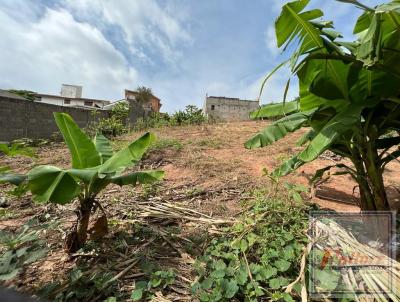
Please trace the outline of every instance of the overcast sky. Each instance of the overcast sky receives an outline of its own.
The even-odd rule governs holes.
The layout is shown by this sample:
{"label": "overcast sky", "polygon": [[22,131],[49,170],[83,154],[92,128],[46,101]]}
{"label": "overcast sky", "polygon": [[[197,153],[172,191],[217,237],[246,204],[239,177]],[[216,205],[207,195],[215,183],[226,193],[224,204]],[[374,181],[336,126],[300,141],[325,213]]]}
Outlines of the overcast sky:
{"label": "overcast sky", "polygon": [[[123,89],[135,89],[139,84],[151,87],[155,95],[161,98],[163,104],[162,111],[173,112],[189,104],[202,105],[206,94],[251,99],[256,99],[262,77],[283,59],[276,45],[273,23],[280,12],[281,0],[68,0],[0,0],[0,89],[26,89],[42,93],[59,94],[61,83],[83,85],[83,97],[116,100],[123,98]],[[336,28],[350,38],[352,26],[360,11],[350,5],[332,0],[312,0],[311,4],[324,10],[326,20],[334,20]],[[262,99],[264,103],[281,99],[288,72],[282,71],[268,85]],[[360,1],[371,6],[377,4],[377,0]],[[296,86],[289,92],[289,99],[296,95]]]}

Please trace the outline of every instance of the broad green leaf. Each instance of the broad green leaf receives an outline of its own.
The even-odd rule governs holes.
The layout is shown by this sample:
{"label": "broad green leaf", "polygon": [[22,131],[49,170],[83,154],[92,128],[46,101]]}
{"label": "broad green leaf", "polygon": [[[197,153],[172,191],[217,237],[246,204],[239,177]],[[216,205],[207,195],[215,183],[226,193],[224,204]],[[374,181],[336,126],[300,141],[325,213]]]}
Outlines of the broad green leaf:
{"label": "broad green leaf", "polygon": [[141,289],[136,289],[132,291],[131,298],[134,301],[138,301],[142,299],[143,295],[143,290],[144,292],[143,288],[139,288]]}
{"label": "broad green leaf", "polygon": [[310,22],[322,16],[324,14],[319,10],[315,9],[310,11],[301,12],[309,2],[309,0],[300,0],[296,1],[290,2],[283,6],[282,11],[275,24],[278,47],[284,46],[285,42],[287,47],[294,39],[298,38],[300,45],[299,49],[295,54],[296,59],[293,61],[297,61],[298,56],[312,49],[317,49],[325,47],[317,26]]}
{"label": "broad green leaf", "polygon": [[225,275],[225,269],[223,270],[216,270],[211,273],[211,277],[217,279],[223,278]]}
{"label": "broad green leaf", "polygon": [[228,299],[229,299],[233,298],[238,291],[239,289],[235,280],[232,280],[228,281],[225,279],[224,279],[221,284],[221,286],[224,292],[224,297]]}
{"label": "broad green leaf", "polygon": [[99,177],[98,174],[98,168],[89,168],[87,169],[68,169],[67,171],[70,175],[83,181],[83,182],[88,183],[92,182],[95,179],[93,178]]}
{"label": "broad green leaf", "polygon": [[358,60],[363,61],[364,65],[371,66],[378,62],[381,58],[382,53],[381,48],[381,43],[382,35],[381,30],[382,20],[380,12],[373,14],[371,22],[368,28],[363,35],[360,41],[360,45],[357,50],[356,55]]}
{"label": "broad green leaf", "polygon": [[274,266],[280,271],[283,272],[287,271],[290,267],[291,263],[290,262],[283,259],[279,259],[274,262]]}
{"label": "broad green leaf", "polygon": [[211,278],[208,278],[204,279],[201,283],[201,288],[205,289],[206,290],[211,288],[213,284],[213,279]]}
{"label": "broad green leaf", "polygon": [[283,298],[285,302],[293,302],[295,301],[290,294],[285,292],[284,294],[283,292]]}
{"label": "broad green leaf", "polygon": [[222,260],[217,260],[219,261],[215,262],[214,267],[217,270],[225,270],[227,266],[226,265],[224,261]]}
{"label": "broad green leaf", "polygon": [[372,19],[373,13],[369,12],[365,12],[359,17],[354,28],[353,33],[356,34],[357,34],[368,29],[371,23]]}
{"label": "broad green leaf", "polygon": [[267,118],[286,115],[298,111],[298,103],[297,101],[293,101],[291,102],[282,103],[274,104],[268,104],[263,106],[259,109],[251,113],[250,117],[253,119],[260,118]]}
{"label": "broad green leaf", "polygon": [[[318,68],[319,71],[317,75],[313,80],[309,87],[309,91],[315,95],[323,98],[329,100],[344,99],[349,100],[348,82],[349,78],[349,74],[351,65],[338,61],[332,60],[327,62],[324,60],[313,60],[313,62],[309,62],[314,68]],[[310,70],[306,71],[310,73]]]}
{"label": "broad green leaf", "polygon": [[357,80],[351,88],[350,93],[353,102],[360,103],[365,103],[369,99],[377,97],[389,97],[397,94],[399,90],[400,84],[400,79],[396,79],[389,73],[379,70],[372,70],[362,69],[356,74]]}
{"label": "broad green leaf", "polygon": [[352,105],[350,104],[344,108],[342,112],[339,113],[330,120],[314,138],[309,144],[306,149],[302,151],[298,157],[301,161],[307,162],[311,161],[318,157],[322,153],[343,133],[349,130],[359,121],[360,123],[362,106]]}
{"label": "broad green leaf", "polygon": [[110,158],[111,158],[113,154],[113,150],[111,145],[109,141],[105,136],[100,133],[97,133],[94,140],[96,149],[100,156],[103,164],[105,162]]}
{"label": "broad green leaf", "polygon": [[269,280],[269,285],[271,289],[278,289],[288,284],[288,280],[285,278],[281,277],[277,277]]}
{"label": "broad green leaf", "polygon": [[[304,63],[297,73],[299,78],[300,90],[300,96],[302,100],[304,98],[310,93],[325,100],[329,100],[344,99],[349,100],[349,94],[348,90],[350,80],[350,84],[352,84],[351,80],[354,78],[348,77],[352,66],[339,60],[331,60],[322,58],[327,54],[321,51],[309,56],[309,57],[314,59],[305,59]],[[300,103],[301,107],[304,105]]]}
{"label": "broad green leaf", "polygon": [[147,184],[155,182],[161,180],[164,176],[164,171],[140,171],[138,172],[134,172],[129,174],[111,178],[111,182],[113,183],[121,186],[130,184],[132,185],[143,184]]}
{"label": "broad green leaf", "polygon": [[270,266],[268,267],[263,267],[260,272],[261,275],[264,281],[269,279],[277,274],[277,269],[274,267]]}
{"label": "broad green leaf", "polygon": [[296,141],[296,145],[298,146],[302,146],[306,143],[312,140],[315,136],[315,131],[312,129],[307,132],[301,137]]}
{"label": "broad green leaf", "polygon": [[246,282],[248,278],[248,272],[245,266],[243,265],[241,265],[235,276],[236,278],[237,283],[240,285],[244,285]]}
{"label": "broad green leaf", "polygon": [[80,193],[80,188],[78,184],[67,172],[52,166],[40,166],[31,170],[28,174],[28,186],[37,201],[42,202],[50,201],[55,203],[64,204],[69,202]]}
{"label": "broad green leaf", "polygon": [[326,100],[311,93],[307,90],[306,92],[300,92],[301,99],[300,100],[300,108],[302,111],[306,111],[316,109],[322,105],[326,103],[327,100]]}
{"label": "broad green leaf", "polygon": [[257,134],[245,143],[245,148],[252,149],[267,146],[280,139],[284,137],[288,134],[297,130],[306,123],[314,111],[309,111],[307,112],[300,112],[292,114],[281,119],[275,122],[271,125],[267,127],[261,132]]}
{"label": "broad green leaf", "polygon": [[133,142],[128,146],[121,150],[115,154],[103,164],[101,166],[99,169],[99,173],[113,173],[117,172],[121,173],[128,167],[132,165],[137,163],[142,157],[153,141],[155,141],[155,135],[150,133],[146,133],[141,137]]}
{"label": "broad green leaf", "polygon": [[72,159],[72,167],[78,169],[88,168],[97,166],[101,164],[100,157],[96,149],[94,144],[80,128],[76,124],[73,120],[68,114],[55,112],[54,115],[56,123],[70,151]]}
{"label": "broad green leaf", "polygon": [[334,40],[338,38],[342,38],[343,37],[342,34],[334,30],[330,29],[322,29],[322,31],[326,36],[332,40]]}

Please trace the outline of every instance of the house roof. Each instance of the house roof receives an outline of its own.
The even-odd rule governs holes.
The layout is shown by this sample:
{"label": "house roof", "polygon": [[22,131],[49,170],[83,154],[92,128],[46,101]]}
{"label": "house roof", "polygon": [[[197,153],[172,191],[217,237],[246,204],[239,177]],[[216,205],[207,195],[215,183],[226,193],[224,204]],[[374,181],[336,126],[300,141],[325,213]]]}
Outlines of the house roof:
{"label": "house roof", "polygon": [[27,99],[23,97],[13,93],[9,92],[10,91],[0,89],[0,97],[10,98],[15,99],[23,100],[27,100]]}
{"label": "house roof", "polygon": [[108,103],[110,104],[104,105],[103,109],[107,109],[105,110],[112,108],[117,104],[123,102],[128,102],[124,99],[119,100],[112,102]]}
{"label": "house roof", "polygon": [[41,97],[48,97],[62,99],[64,99],[79,100],[84,101],[101,102],[107,104],[111,103],[111,101],[107,100],[94,99],[84,98],[74,98],[61,96],[57,95],[43,94],[35,94],[36,96]]}

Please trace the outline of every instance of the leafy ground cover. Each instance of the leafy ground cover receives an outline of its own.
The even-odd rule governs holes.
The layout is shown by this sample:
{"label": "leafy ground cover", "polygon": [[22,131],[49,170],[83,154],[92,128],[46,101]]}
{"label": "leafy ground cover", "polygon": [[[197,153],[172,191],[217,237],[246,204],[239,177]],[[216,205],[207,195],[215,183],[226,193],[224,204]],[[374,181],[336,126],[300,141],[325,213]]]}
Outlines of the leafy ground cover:
{"label": "leafy ground cover", "polygon": [[[108,216],[110,233],[102,239],[91,238],[85,248],[69,257],[63,250],[62,240],[75,221],[74,205],[34,205],[29,195],[19,198],[7,195],[8,187],[2,187],[1,196],[5,199],[0,212],[0,230],[5,233],[20,234],[28,220],[37,219],[47,227],[37,234],[48,251],[40,260],[23,266],[16,279],[0,282],[5,286],[13,286],[23,292],[42,295],[52,301],[129,301],[141,299],[195,301],[220,293],[221,301],[240,300],[247,293],[264,295],[264,299],[297,299],[295,288],[289,298],[282,287],[296,277],[303,233],[302,216],[307,210],[306,202],[317,202],[321,207],[349,211],[357,210],[356,206],[310,197],[311,193],[286,183],[306,184],[315,170],[329,163],[344,161],[327,153],[315,161],[304,166],[294,174],[275,182],[263,176],[261,166],[270,171],[299,150],[291,146],[306,130],[288,136],[278,144],[270,146],[268,150],[245,150],[242,145],[254,132],[266,125],[266,121],[154,129],[159,141],[145,156],[139,168],[144,170],[159,169],[166,171],[165,181],[135,190],[129,186],[121,188],[112,185],[98,196]],[[38,158],[17,157],[13,158],[0,157],[0,165],[9,167],[18,172],[26,172],[35,165],[51,164],[64,168],[70,167],[70,156],[64,144],[47,144],[35,149]],[[287,227],[272,229],[280,234],[276,239],[284,241],[291,236],[298,239],[299,247],[285,241],[283,247],[293,251],[293,255],[267,258],[274,254],[257,243],[270,237],[265,228],[273,222],[276,227],[281,221],[287,222]],[[357,192],[353,192],[354,183],[346,175],[325,179],[321,186],[328,197],[345,200],[357,199]],[[400,182],[397,163],[391,163],[385,177],[391,202],[395,204],[398,197],[395,190]],[[231,260],[212,254],[221,249],[226,249],[226,256],[240,265],[247,259],[251,273],[232,282]],[[112,142],[116,152],[143,134],[132,133]],[[292,215],[272,215],[273,211],[286,211]],[[267,273],[275,273],[262,281],[258,279]],[[212,285],[202,283],[212,275]],[[295,220],[296,227],[288,228]],[[254,221],[259,222],[256,227],[251,226]]]}

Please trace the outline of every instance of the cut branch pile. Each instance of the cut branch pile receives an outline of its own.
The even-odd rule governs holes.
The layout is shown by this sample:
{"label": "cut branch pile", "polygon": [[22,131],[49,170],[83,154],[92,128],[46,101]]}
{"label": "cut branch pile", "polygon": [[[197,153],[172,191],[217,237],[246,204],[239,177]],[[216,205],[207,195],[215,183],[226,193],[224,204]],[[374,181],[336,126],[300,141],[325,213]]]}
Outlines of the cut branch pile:
{"label": "cut branch pile", "polygon": [[235,223],[235,220],[228,220],[217,218],[213,218],[212,216],[204,214],[195,210],[177,205],[175,203],[155,201],[156,200],[151,200],[147,201],[138,201],[133,208],[136,217],[141,218],[150,218],[169,219],[186,220],[188,221],[204,223],[212,225],[231,224]]}
{"label": "cut branch pile", "polygon": [[[330,220],[325,223],[319,220],[315,220],[314,225],[315,235],[313,248],[323,253],[325,258],[329,251],[335,251],[333,256],[330,260],[335,259],[330,264],[331,268],[340,273],[339,283],[342,291],[353,294],[356,301],[380,301],[384,302],[389,301],[400,301],[400,263],[389,257],[380,251],[365,244],[360,243],[353,235],[337,223]],[[318,263],[313,263],[315,270]],[[316,290],[321,289],[316,286]]]}

